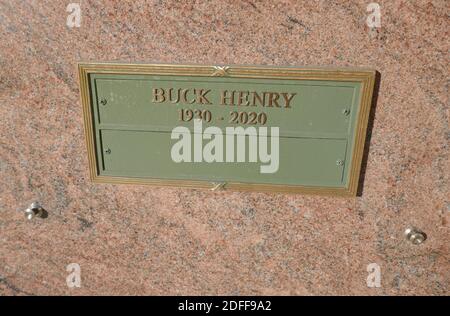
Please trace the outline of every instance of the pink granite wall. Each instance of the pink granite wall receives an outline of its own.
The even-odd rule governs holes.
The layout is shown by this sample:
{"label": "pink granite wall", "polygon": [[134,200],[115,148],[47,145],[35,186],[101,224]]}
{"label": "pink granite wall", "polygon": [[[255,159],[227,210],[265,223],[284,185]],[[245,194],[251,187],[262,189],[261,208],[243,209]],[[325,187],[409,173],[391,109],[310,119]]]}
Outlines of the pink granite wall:
{"label": "pink granite wall", "polygon": [[[381,28],[370,31],[365,22],[367,1],[110,1],[72,0],[81,4],[81,27],[70,28],[66,25],[68,1],[24,1],[0,0],[0,295],[43,294],[244,294],[248,295],[323,294],[401,295],[406,294],[449,294],[449,175],[448,38],[450,5],[448,1],[381,1]],[[373,124],[362,195],[356,199],[278,194],[223,192],[142,186],[94,184],[89,181],[76,63],[82,61],[102,61],[229,64],[360,66],[375,68],[382,74]],[[49,213],[46,219],[26,220],[22,211],[34,200],[41,202]],[[425,231],[429,238],[422,245],[411,245],[402,234],[411,224]],[[77,262],[81,268],[81,288],[68,288],[66,265]],[[377,263],[381,269],[381,288],[369,288],[366,283],[369,263]]]}

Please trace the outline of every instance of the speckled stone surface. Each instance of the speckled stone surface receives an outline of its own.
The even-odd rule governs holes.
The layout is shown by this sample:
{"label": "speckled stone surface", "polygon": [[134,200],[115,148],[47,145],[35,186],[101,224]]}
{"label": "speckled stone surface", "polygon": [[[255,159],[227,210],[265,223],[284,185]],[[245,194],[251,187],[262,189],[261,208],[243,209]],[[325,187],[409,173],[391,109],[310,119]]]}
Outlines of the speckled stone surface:
{"label": "speckled stone surface", "polygon": [[[102,294],[161,295],[173,294],[308,295],[405,295],[409,294],[448,295],[450,274],[449,247],[450,194],[449,189],[449,108],[448,104],[449,44],[448,38],[450,2],[446,1],[381,1],[381,28],[371,31],[365,23],[367,1],[81,1],[81,28],[66,27],[68,1],[14,1],[0,0],[0,295],[98,295]],[[362,195],[356,198],[342,198],[277,194],[209,191],[143,186],[92,184],[89,179],[76,65],[78,61],[162,62],[169,63],[356,66],[376,68],[381,78],[373,121]],[[41,202],[49,214],[48,218],[26,221],[22,212],[34,200]],[[406,241],[403,232],[411,224],[421,229],[429,236],[423,245],[416,246]],[[77,262],[81,267],[81,288],[68,288],[66,265]],[[381,269],[381,288],[369,288],[366,283],[369,263],[378,263]]]}

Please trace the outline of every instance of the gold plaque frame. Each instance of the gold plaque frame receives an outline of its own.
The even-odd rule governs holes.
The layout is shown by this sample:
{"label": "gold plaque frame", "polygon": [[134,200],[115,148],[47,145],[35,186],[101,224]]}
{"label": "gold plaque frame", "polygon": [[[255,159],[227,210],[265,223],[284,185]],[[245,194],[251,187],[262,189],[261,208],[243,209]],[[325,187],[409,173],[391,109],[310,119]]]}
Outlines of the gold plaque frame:
{"label": "gold plaque frame", "polygon": [[[299,193],[342,196],[353,196],[357,194],[367,129],[375,82],[376,70],[361,68],[349,68],[329,69],[325,68],[256,66],[233,66],[154,64],[89,63],[78,63],[81,100],[83,111],[85,135],[88,155],[90,178],[94,183],[145,184],[164,186],[171,186],[195,188],[204,188],[212,190],[237,190],[292,193]],[[97,169],[94,132],[93,127],[89,83],[89,74],[124,74],[202,76],[222,76],[238,78],[279,79],[306,80],[349,81],[361,83],[360,100],[360,108],[356,120],[355,133],[348,184],[346,188],[288,185],[231,182],[221,183],[199,180],[173,180],[141,178],[135,178],[108,176],[101,175]]]}

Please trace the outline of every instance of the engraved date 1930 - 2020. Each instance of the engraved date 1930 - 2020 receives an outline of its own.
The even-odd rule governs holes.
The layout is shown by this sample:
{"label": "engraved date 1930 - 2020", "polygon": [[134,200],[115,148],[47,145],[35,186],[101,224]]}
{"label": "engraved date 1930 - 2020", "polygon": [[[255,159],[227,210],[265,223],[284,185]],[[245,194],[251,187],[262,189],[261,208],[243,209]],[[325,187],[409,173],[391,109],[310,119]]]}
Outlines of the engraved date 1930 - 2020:
{"label": "engraved date 1930 - 2020", "polygon": [[[228,122],[232,124],[255,125],[265,125],[267,121],[267,115],[263,112],[259,112],[231,111],[229,117]],[[185,122],[189,122],[193,119],[198,119],[208,123],[211,122],[213,118],[210,110],[192,109],[179,109],[179,121]],[[216,118],[219,121],[225,120],[223,116],[220,116]]]}

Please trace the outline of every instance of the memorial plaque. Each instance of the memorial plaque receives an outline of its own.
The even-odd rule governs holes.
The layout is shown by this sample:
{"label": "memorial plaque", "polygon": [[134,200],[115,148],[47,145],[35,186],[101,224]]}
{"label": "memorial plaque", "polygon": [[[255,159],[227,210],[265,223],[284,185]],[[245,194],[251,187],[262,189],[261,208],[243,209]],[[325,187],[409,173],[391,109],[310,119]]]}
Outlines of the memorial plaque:
{"label": "memorial plaque", "polygon": [[167,185],[229,190],[246,190],[308,193],[351,196],[356,195],[376,71],[365,69],[335,69],[281,67],[139,64],[79,63],[79,75],[91,180],[98,182]]}

